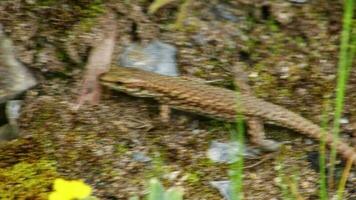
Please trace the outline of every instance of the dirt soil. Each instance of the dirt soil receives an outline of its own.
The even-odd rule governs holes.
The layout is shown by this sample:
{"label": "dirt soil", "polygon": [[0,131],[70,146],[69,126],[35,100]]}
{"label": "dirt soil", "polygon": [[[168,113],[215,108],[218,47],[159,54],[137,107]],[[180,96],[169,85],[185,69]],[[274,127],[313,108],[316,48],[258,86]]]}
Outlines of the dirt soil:
{"label": "dirt soil", "polygon": [[[183,186],[186,199],[222,199],[221,195],[208,182],[228,179],[229,165],[213,163],[205,156],[212,140],[226,142],[230,140],[229,128],[222,122],[183,112],[174,112],[170,123],[162,124],[159,120],[157,102],[128,96],[114,91],[104,90],[102,99],[98,105],[84,105],[78,113],[70,109],[77,100],[88,53],[100,33],[100,19],[108,8],[117,13],[118,33],[114,63],[126,45],[133,41],[145,43],[157,39],[175,46],[178,52],[177,61],[179,69],[183,75],[212,80],[218,86],[232,88],[232,66],[241,65],[249,75],[249,83],[257,96],[294,111],[320,125],[325,102],[334,100],[339,39],[341,27],[342,9],[341,1],[310,0],[300,4],[285,0],[263,1],[191,1],[182,7],[181,1],[175,1],[166,5],[153,14],[148,14],[148,8],[152,1],[48,0],[5,0],[0,2],[0,22],[16,46],[18,58],[34,72],[40,84],[27,93],[20,121],[22,137],[13,141],[0,143],[0,186],[0,195],[9,199],[46,199],[55,178],[82,179],[94,188],[93,195],[101,199],[126,199],[134,195],[145,196],[148,180],[152,177],[159,177],[166,187]],[[318,199],[319,176],[307,159],[309,152],[318,151],[318,143],[290,130],[268,125],[266,131],[269,138],[288,142],[282,152],[264,154],[253,160],[246,160],[244,175],[244,193],[246,199],[283,199],[283,190],[278,183],[282,177],[296,177],[298,193],[306,199]],[[347,122],[342,125],[342,138],[351,141],[356,137],[356,72],[354,67],[350,74],[346,95],[344,118]],[[356,199],[355,173],[346,187],[345,199]],[[183,26],[177,25],[177,18],[182,19]],[[329,110],[328,115],[331,122],[333,112]]]}

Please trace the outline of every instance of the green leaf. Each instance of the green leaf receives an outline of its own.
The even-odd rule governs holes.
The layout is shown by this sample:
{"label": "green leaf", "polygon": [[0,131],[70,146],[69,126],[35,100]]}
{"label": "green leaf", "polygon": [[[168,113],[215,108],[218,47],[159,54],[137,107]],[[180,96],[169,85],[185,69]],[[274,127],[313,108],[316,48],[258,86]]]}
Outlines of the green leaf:
{"label": "green leaf", "polygon": [[130,197],[129,200],[139,200],[139,197],[137,196],[132,196],[134,197]]}
{"label": "green leaf", "polygon": [[174,187],[169,189],[165,192],[164,196],[164,200],[183,200],[183,188],[179,187]]}
{"label": "green leaf", "polygon": [[155,178],[151,178],[153,179],[150,179],[149,187],[149,191],[148,200],[164,200],[164,188],[160,182]]}

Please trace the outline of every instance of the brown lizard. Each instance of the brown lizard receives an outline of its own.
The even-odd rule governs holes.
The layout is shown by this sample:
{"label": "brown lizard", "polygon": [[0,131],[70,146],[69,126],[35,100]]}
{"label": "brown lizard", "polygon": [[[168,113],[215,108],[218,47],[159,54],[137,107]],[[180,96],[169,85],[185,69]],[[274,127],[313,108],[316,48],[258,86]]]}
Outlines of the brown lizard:
{"label": "brown lizard", "polygon": [[[269,122],[294,130],[315,139],[320,140],[323,135],[323,130],[319,126],[299,115],[280,106],[265,101],[251,95],[242,93],[238,94],[237,92],[223,88],[209,85],[199,82],[178,77],[170,77],[136,69],[113,66],[111,70],[100,77],[101,84],[110,88],[121,91],[133,96],[142,97],[149,97],[155,99],[160,103],[179,110],[195,113],[230,122],[235,122],[237,113],[243,114],[247,119],[250,117],[257,117]],[[356,164],[356,153],[354,149],[346,143],[340,140],[336,141],[330,133],[325,133],[325,142],[331,147],[334,143],[339,154],[346,159],[353,159],[353,163]]]}

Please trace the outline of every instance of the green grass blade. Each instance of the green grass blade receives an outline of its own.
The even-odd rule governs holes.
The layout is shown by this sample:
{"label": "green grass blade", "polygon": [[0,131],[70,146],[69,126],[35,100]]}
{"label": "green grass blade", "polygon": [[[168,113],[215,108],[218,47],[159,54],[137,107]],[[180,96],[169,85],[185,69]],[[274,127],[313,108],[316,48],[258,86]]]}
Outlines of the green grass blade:
{"label": "green grass blade", "polygon": [[351,159],[350,158],[347,162],[346,166],[341,177],[341,180],[340,180],[338,189],[337,194],[337,198],[338,200],[342,200],[343,198],[344,189],[347,181],[347,177],[348,177],[353,164],[353,160]]}
{"label": "green grass blade", "polygon": [[[339,139],[340,123],[340,119],[342,114],[344,103],[344,97],[345,93],[346,81],[349,75],[347,74],[351,67],[346,65],[352,63],[348,61],[349,53],[349,48],[351,31],[352,27],[353,9],[354,0],[346,0],[344,5],[343,28],[341,35],[341,39],[339,56],[338,69],[338,75],[336,95],[335,104],[335,112],[332,132],[334,137],[334,141],[338,141]],[[331,163],[329,177],[331,188],[333,185],[333,175],[335,166],[336,156],[336,149],[334,145],[331,151],[330,165]]]}
{"label": "green grass blade", "polygon": [[327,124],[328,120],[327,114],[329,110],[330,104],[327,100],[324,104],[324,109],[321,126],[322,130],[322,137],[320,143],[319,149],[320,157],[319,156],[320,177],[319,182],[320,186],[319,195],[320,200],[327,200],[328,198],[327,184],[326,173],[326,144],[325,140]]}
{"label": "green grass blade", "polygon": [[232,200],[242,200],[243,198],[243,176],[244,158],[243,156],[245,148],[244,149],[245,138],[244,134],[245,132],[243,122],[243,115],[238,111],[240,106],[241,106],[239,100],[238,102],[239,96],[239,92],[236,92],[237,99],[236,106],[237,113],[236,120],[236,131],[233,131],[231,137],[233,141],[238,141],[241,145],[240,152],[238,153],[239,159],[238,157],[237,162],[231,164],[230,167],[230,178],[231,182],[232,190],[236,195],[232,195]]}

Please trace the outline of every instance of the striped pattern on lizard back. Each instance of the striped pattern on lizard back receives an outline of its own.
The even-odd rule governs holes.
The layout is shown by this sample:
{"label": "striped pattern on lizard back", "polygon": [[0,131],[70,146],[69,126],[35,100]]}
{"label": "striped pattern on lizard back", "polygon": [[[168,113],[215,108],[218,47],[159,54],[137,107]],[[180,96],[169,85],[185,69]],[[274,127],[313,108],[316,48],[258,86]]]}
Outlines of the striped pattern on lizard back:
{"label": "striped pattern on lizard back", "polygon": [[[301,116],[282,107],[265,101],[256,97],[240,93],[223,88],[213,86],[179,77],[170,77],[157,74],[132,68],[126,68],[114,66],[109,72],[101,76],[101,84],[108,86],[110,88],[124,92],[134,96],[143,97],[150,97],[155,99],[161,103],[168,105],[176,109],[195,113],[231,122],[236,121],[236,113],[239,112],[248,118],[250,116],[259,117],[269,122],[291,129],[309,136],[316,139],[320,139],[322,135],[322,128]],[[355,157],[354,161],[356,164],[356,154],[353,149],[345,143],[339,141],[337,145],[337,151],[346,158]],[[328,134],[326,138],[327,144],[332,145],[333,141],[332,136]]]}

